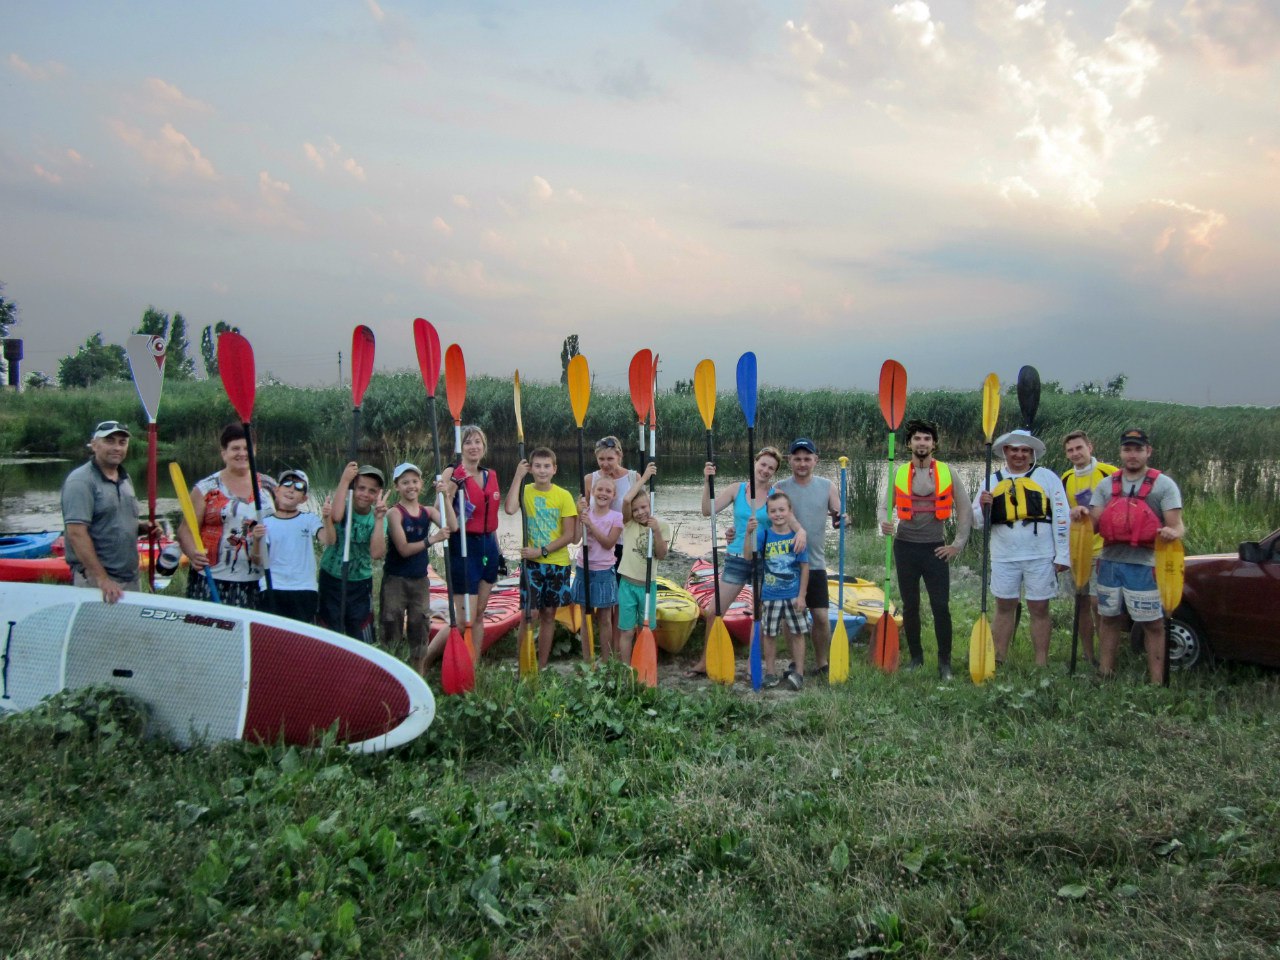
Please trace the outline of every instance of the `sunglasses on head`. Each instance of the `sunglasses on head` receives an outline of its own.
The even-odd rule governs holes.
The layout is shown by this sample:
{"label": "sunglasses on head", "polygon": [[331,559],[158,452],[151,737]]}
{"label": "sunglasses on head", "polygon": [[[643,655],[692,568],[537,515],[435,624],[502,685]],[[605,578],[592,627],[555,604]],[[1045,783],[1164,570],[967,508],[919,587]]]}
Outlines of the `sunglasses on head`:
{"label": "sunglasses on head", "polygon": [[128,428],[122,423],[118,421],[113,420],[109,421],[100,422],[95,429],[95,433],[106,431],[123,431],[128,432]]}
{"label": "sunglasses on head", "polygon": [[617,449],[619,445],[617,440],[611,437],[598,441],[595,446],[597,450],[606,449]]}
{"label": "sunglasses on head", "polygon": [[302,493],[306,493],[308,488],[306,482],[300,479],[293,478],[284,480],[280,484],[281,487],[290,488],[294,489]]}

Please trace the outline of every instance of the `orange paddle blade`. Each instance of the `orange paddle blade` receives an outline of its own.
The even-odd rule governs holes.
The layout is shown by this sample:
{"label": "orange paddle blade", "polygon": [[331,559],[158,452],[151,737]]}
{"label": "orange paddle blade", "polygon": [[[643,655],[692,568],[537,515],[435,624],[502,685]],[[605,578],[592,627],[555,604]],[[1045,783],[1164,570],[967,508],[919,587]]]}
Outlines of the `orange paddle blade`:
{"label": "orange paddle blade", "polygon": [[473,639],[471,626],[467,625],[463,632],[463,637],[465,648],[473,663],[476,663],[476,651]]}
{"label": "orange paddle blade", "polygon": [[590,396],[590,377],[588,363],[585,357],[581,354],[576,354],[569,362],[567,370],[567,380],[571,404],[576,425],[579,429],[583,427],[589,404]]}
{"label": "orange paddle blade", "polygon": [[1156,576],[1165,615],[1170,617],[1181,601],[1184,585],[1185,551],[1181,540],[1166,541],[1157,539],[1155,551]]}
{"label": "orange paddle blade", "polygon": [[656,640],[650,627],[646,623],[637,631],[632,653],[631,665],[636,674],[639,681],[649,687],[656,687],[658,678],[657,665]]}
{"label": "orange paddle blade", "polygon": [[443,689],[446,695],[455,695],[473,690],[475,684],[474,661],[459,630],[455,627],[450,631],[444,651],[441,680]]}
{"label": "orange paddle blade", "polygon": [[986,615],[981,614],[971,634],[969,654],[970,673],[972,681],[980,685],[995,675],[995,655],[993,637]]}
{"label": "orange paddle blade", "polygon": [[894,673],[898,668],[900,655],[899,644],[899,632],[897,624],[892,616],[882,615],[877,623],[872,642],[871,653],[872,665],[887,673]]}
{"label": "orange paddle blade", "polygon": [[653,376],[653,355],[649,349],[639,350],[633,357],[629,367],[629,384],[632,403],[639,420],[643,422],[647,417],[652,397],[651,387]]}
{"label": "orange paddle blade", "polygon": [[1070,554],[1073,577],[1077,591],[1082,590],[1089,582],[1093,564],[1094,530],[1090,519],[1073,522],[1070,528]]}
{"label": "orange paddle blade", "polygon": [[455,423],[460,423],[466,394],[466,374],[463,354],[459,345],[453,344],[448,347],[445,357],[446,395],[448,406]]}
{"label": "orange paddle blade", "polygon": [[906,372],[902,364],[895,360],[886,360],[882,366],[879,383],[879,403],[882,414],[890,430],[896,431],[901,422],[905,408],[907,381]]}
{"label": "orange paddle blade", "polygon": [[715,682],[727,685],[734,684],[736,669],[732,644],[726,625],[721,617],[715,617],[707,642],[706,670],[708,678]]}

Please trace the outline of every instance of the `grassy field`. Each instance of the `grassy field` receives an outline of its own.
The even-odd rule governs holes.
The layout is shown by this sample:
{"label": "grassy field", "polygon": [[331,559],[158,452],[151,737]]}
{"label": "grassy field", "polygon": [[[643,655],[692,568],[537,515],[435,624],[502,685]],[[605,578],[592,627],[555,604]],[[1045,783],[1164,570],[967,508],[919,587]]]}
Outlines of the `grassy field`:
{"label": "grassy field", "polygon": [[[231,745],[181,752],[139,735],[142,719],[132,705],[101,692],[80,693],[0,724],[0,754],[11,774],[0,788],[0,942],[11,957],[594,957],[1276,957],[1280,933],[1279,683],[1276,674],[1237,668],[1175,676],[1170,690],[1142,686],[1143,666],[1131,656],[1114,683],[1065,674],[1068,634],[1060,624],[1050,670],[1033,668],[1024,627],[1008,669],[986,687],[939,683],[932,668],[885,678],[856,663],[849,685],[761,695],[676,679],[701,641],[665,668],[659,690],[635,689],[624,669],[587,670],[561,659],[533,685],[516,680],[510,638],[486,659],[475,694],[441,701],[433,728],[409,748],[384,756]],[[977,612],[976,575],[964,568],[956,574],[957,667]]]}

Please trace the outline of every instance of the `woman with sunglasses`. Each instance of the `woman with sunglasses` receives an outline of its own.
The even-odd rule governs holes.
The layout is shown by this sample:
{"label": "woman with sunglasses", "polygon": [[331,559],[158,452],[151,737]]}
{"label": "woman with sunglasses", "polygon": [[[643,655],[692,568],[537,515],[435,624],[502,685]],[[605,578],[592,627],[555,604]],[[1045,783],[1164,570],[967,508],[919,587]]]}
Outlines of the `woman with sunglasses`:
{"label": "woman with sunglasses", "polygon": [[[583,479],[589,503],[592,499],[592,492],[596,480],[603,477],[613,481],[615,490],[611,505],[611,510],[621,512],[626,493],[642,479],[638,473],[623,466],[623,449],[618,437],[610,435],[602,438],[595,445],[595,452],[598,468]],[[601,622],[601,633],[614,637],[618,636],[618,606],[602,608],[597,612],[598,623],[602,618],[608,623]],[[622,556],[623,545],[620,537],[614,548],[613,574],[618,577],[617,566]]]}
{"label": "woman with sunglasses", "polygon": [[[187,597],[199,600],[211,600],[203,570],[209,566],[223,604],[256,610],[260,606],[259,581],[264,572],[252,543],[266,532],[258,523],[254,497],[254,481],[250,474],[245,430],[240,423],[231,423],[222,430],[220,440],[223,469],[198,481],[189,492],[195,515],[199,519],[201,540],[212,553],[201,552],[184,519],[178,530],[178,539],[190,561],[192,574],[188,578]],[[276,482],[260,473],[256,479],[260,502],[271,504]]]}
{"label": "woman with sunglasses", "polygon": [[[461,427],[461,460],[445,477],[447,484],[446,494],[459,512],[458,521],[460,527],[465,523],[465,532],[454,532],[449,536],[450,574],[458,623],[466,623],[469,608],[472,639],[477,656],[484,652],[484,614],[493,585],[500,577],[501,555],[496,534],[501,510],[501,494],[496,471],[480,465],[487,451],[487,437],[480,427],[474,424]],[[465,564],[462,550],[462,535],[467,537]],[[445,628],[441,635],[448,636]]]}

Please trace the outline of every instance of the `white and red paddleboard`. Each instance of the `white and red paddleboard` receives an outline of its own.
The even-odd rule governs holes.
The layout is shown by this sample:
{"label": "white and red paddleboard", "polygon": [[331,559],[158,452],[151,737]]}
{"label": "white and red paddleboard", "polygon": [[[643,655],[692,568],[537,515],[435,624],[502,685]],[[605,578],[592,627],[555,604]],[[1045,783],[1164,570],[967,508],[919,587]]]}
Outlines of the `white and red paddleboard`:
{"label": "white and red paddleboard", "polygon": [[426,730],[435,716],[434,696],[421,677],[403,662],[377,649],[334,632],[273,615],[175,597],[129,592],[117,604],[103,604],[99,590],[53,585],[0,583],[0,641],[3,645],[0,678],[0,711],[27,710],[58,691],[98,685],[112,686],[146,703],[159,732],[181,745],[229,740],[314,744],[336,722],[337,741],[355,751],[374,752],[404,744]]}

